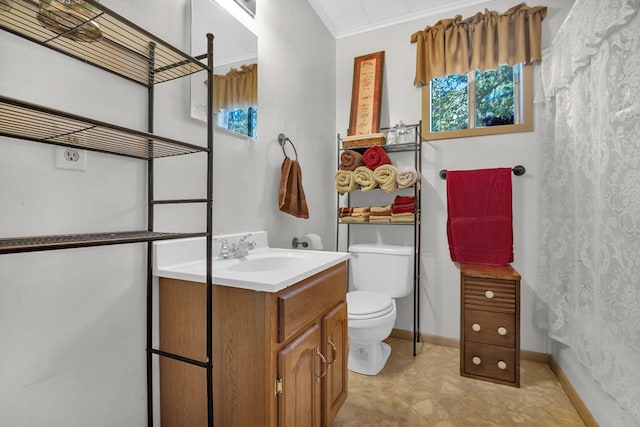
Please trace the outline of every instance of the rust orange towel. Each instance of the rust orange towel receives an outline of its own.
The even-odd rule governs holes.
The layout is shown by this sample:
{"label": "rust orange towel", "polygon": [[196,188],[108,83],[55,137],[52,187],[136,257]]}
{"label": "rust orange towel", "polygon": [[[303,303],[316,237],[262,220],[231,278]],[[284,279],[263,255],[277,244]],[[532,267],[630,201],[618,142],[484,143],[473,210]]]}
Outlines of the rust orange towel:
{"label": "rust orange towel", "polygon": [[447,233],[451,258],[454,262],[503,266],[513,261],[512,198],[511,168],[497,168],[491,169],[460,171],[446,171],[448,217],[447,224]]}
{"label": "rust orange towel", "polygon": [[374,146],[369,148],[365,151],[363,155],[363,159],[365,164],[369,169],[374,170],[378,167],[387,164],[391,164],[391,161],[384,149],[379,146]]}
{"label": "rust orange towel", "polygon": [[363,156],[356,151],[350,150],[346,150],[341,153],[340,160],[339,169],[344,170],[348,170],[353,171],[360,166],[364,166]]}
{"label": "rust orange towel", "polygon": [[308,208],[302,184],[302,179],[300,166],[298,161],[285,157],[281,167],[281,178],[279,190],[279,209],[283,212],[287,213],[299,218],[309,218]]}

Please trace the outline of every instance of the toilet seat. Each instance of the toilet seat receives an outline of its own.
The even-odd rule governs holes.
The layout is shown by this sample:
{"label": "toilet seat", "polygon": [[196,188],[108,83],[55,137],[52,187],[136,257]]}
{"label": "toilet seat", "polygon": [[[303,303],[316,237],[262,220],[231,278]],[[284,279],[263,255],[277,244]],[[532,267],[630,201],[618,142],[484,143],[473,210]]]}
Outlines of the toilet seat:
{"label": "toilet seat", "polygon": [[387,295],[375,292],[361,291],[353,291],[347,293],[347,298],[348,318],[351,320],[363,320],[377,318],[389,314],[394,310],[394,306],[392,298]]}

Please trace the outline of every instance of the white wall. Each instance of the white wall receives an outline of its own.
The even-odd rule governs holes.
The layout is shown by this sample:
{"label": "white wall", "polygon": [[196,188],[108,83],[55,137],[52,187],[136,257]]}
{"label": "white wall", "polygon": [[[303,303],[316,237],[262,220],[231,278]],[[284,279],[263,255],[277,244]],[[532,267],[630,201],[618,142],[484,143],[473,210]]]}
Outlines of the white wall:
{"label": "white wall", "polygon": [[[4,427],[41,426],[140,426],[146,424],[145,305],[145,244],[139,244],[0,256],[0,424]],[[225,135],[215,139],[214,218],[216,233],[267,229],[273,246],[288,246],[293,236],[313,231],[329,237],[333,232],[333,194],[325,189],[331,186],[335,133],[335,42],[306,2],[291,0],[263,0],[258,3],[259,45],[259,138],[254,142]],[[53,169],[53,146],[0,137],[0,237],[145,228],[146,174],[145,162],[87,152],[87,172]],[[0,34],[0,56],[5,59],[0,67],[0,94],[141,130],[146,130],[146,91],[139,86],[4,32]],[[189,48],[189,1],[104,0],[105,5],[187,52]],[[156,133],[198,144],[206,144],[205,124],[189,118],[189,79],[181,79],[156,86]],[[278,212],[277,193],[283,155],[276,137],[282,131],[296,142],[311,218],[303,221]],[[203,197],[206,178],[203,155],[157,161],[156,197]],[[202,209],[166,207],[157,214],[158,229],[198,229],[205,223]]]}
{"label": "white wall", "polygon": [[[422,202],[422,271],[420,311],[421,332],[451,338],[459,338],[459,271],[450,260],[446,232],[446,182],[438,177],[440,169],[471,169],[523,165],[527,168],[526,175],[513,178],[514,240],[514,267],[522,274],[521,293],[521,345],[523,349],[546,352],[546,332],[537,328],[534,323],[538,301],[535,293],[538,213],[538,146],[539,132],[424,142],[422,158],[423,173]],[[410,43],[411,34],[442,19],[458,14],[468,17],[487,8],[501,12],[513,6],[513,2],[500,0],[463,10],[459,9],[344,38],[338,39],[336,58],[336,115],[337,131],[345,135],[348,126],[354,57],[382,50],[386,53],[381,126],[393,125],[401,120],[407,123],[417,123],[421,118],[421,90],[413,86],[416,46]],[[549,4],[548,15],[544,22],[543,46],[548,44],[569,10],[572,0]],[[412,330],[412,296],[399,300],[396,328]],[[394,226],[392,231],[378,231],[374,239],[398,243],[411,243],[410,234]],[[372,239],[363,232],[355,232],[354,239]]]}

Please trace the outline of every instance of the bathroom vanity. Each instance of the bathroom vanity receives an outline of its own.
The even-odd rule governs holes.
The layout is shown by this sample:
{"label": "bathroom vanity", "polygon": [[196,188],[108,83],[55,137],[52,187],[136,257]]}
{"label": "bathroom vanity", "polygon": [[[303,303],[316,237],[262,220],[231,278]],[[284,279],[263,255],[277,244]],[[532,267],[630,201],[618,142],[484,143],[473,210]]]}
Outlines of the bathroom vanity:
{"label": "bathroom vanity", "polygon": [[[348,254],[340,253],[268,249],[262,252],[258,250],[241,261],[214,263],[213,309],[212,318],[214,424],[222,426],[329,426],[347,397],[347,369],[348,337],[346,299]],[[159,271],[159,340],[161,349],[204,361],[206,338],[205,287],[200,281],[186,280],[166,269]],[[174,360],[163,358],[160,362],[160,393],[162,426],[206,426],[207,402],[205,370]],[[292,266],[306,263],[309,274],[301,279],[295,274],[292,283],[280,282],[276,285],[262,283],[257,290],[240,280],[224,279],[226,272],[244,272],[246,280],[266,280],[274,274],[273,268],[293,270]],[[188,270],[187,263],[181,263],[172,270]],[[313,254],[324,260],[319,264],[312,264]]]}

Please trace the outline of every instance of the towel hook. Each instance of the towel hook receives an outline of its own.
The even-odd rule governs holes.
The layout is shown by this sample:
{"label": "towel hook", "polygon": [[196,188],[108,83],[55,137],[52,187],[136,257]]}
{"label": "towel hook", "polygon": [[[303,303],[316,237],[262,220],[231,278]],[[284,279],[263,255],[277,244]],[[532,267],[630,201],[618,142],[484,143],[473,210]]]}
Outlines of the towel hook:
{"label": "towel hook", "polygon": [[280,145],[282,148],[283,153],[285,157],[288,157],[286,152],[285,147],[286,142],[289,142],[293,149],[295,154],[295,160],[298,160],[297,150],[296,150],[295,146],[291,140],[282,133],[281,132],[278,136],[278,141]]}

